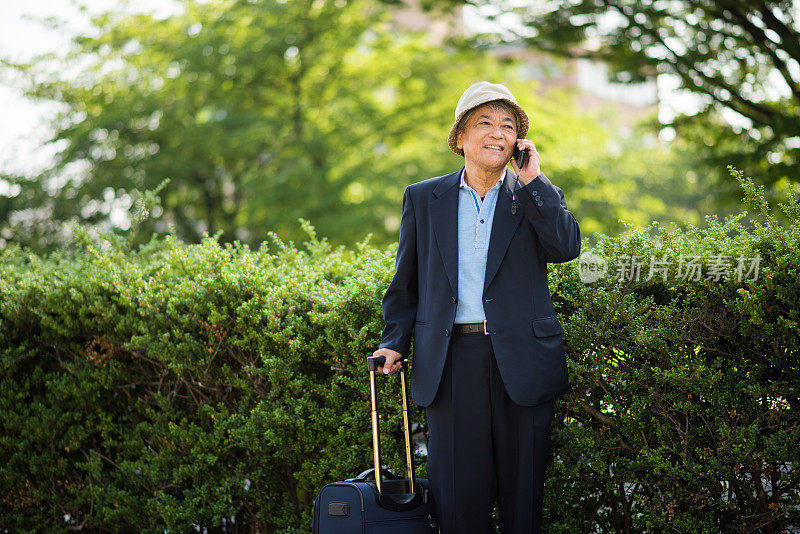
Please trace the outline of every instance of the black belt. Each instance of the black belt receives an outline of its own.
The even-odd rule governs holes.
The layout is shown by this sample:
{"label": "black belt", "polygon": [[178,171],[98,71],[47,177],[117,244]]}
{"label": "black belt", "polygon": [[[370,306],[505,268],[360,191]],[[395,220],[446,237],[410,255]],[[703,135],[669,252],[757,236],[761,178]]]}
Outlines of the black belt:
{"label": "black belt", "polygon": [[488,331],[485,319],[483,322],[473,323],[469,323],[453,324],[453,333],[456,335],[460,335],[474,333],[481,333],[485,335],[489,335],[489,331]]}

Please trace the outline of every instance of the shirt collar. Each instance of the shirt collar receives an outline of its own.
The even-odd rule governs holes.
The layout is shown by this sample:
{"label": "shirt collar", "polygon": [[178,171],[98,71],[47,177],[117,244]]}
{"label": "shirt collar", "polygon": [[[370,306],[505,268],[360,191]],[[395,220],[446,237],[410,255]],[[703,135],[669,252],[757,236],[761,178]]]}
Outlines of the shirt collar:
{"label": "shirt collar", "polygon": [[[469,187],[465,180],[465,168],[461,168],[463,169],[460,172],[460,181],[459,188],[464,188]],[[502,177],[497,181],[496,185],[501,185],[504,181],[507,173],[507,169],[506,168],[506,172],[504,172]]]}

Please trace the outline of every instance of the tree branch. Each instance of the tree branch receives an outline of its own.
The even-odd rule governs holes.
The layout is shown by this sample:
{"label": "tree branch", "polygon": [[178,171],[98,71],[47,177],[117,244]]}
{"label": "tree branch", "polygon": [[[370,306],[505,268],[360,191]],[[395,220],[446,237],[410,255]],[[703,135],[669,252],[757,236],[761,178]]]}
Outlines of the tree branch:
{"label": "tree branch", "polygon": [[784,24],[781,20],[776,17],[767,3],[763,2],[758,2],[759,6],[759,12],[762,16],[762,20],[768,28],[776,32],[781,38],[783,48],[800,64],[800,34],[790,27]]}
{"label": "tree branch", "polygon": [[753,44],[767,53],[772,61],[776,68],[781,74],[789,87],[796,100],[800,101],[800,85],[793,78],[785,61],[778,56],[775,49],[776,43],[767,37],[765,31],[757,26],[748,19],[746,15],[729,7],[722,10],[720,14],[724,17],[726,12],[731,14],[733,20],[731,21],[740,25],[749,33],[753,40]]}

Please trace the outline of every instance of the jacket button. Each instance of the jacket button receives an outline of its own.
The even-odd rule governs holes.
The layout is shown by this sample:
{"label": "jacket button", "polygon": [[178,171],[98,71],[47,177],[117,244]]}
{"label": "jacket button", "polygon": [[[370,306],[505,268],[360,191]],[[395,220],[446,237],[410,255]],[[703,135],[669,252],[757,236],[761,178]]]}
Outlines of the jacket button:
{"label": "jacket button", "polygon": [[450,331],[447,329],[445,329],[444,332],[445,336],[448,337],[450,336]]}
{"label": "jacket button", "polygon": [[540,206],[541,206],[544,204],[540,201],[539,201],[536,203]]}
{"label": "jacket button", "polygon": [[532,191],[533,195],[538,195],[538,192],[535,190]]}

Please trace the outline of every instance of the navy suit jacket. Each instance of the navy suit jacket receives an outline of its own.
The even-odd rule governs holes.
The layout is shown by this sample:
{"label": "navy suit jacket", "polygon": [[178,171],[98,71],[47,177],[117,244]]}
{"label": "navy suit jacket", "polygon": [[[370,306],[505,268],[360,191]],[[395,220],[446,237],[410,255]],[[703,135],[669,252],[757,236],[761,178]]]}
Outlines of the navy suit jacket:
{"label": "navy suit jacket", "polygon": [[[492,345],[500,372],[510,398],[519,405],[534,406],[570,390],[562,341],[563,330],[554,312],[547,281],[547,264],[575,259],[580,253],[580,230],[574,216],[567,210],[563,192],[541,174],[525,187],[518,183],[516,214],[512,214],[510,184],[514,183],[515,174],[508,168],[505,182],[498,196],[490,238],[483,292],[483,303]],[[395,273],[383,299],[384,329],[380,345],[409,356],[413,334],[414,350],[410,360],[411,397],[416,405],[429,406],[435,398],[443,371],[455,317],[458,291],[458,247],[457,226],[460,171],[408,185],[404,195]]]}

